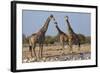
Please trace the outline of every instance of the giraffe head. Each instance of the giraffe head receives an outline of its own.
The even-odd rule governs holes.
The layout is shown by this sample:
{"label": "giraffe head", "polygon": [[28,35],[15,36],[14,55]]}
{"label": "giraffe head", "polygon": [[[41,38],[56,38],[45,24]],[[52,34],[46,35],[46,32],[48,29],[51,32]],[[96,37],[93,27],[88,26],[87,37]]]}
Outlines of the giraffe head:
{"label": "giraffe head", "polygon": [[67,20],[70,18],[67,16],[64,17],[66,21]]}
{"label": "giraffe head", "polygon": [[51,19],[53,18],[54,20],[54,16],[52,14],[48,17]]}
{"label": "giraffe head", "polygon": [[53,19],[54,22],[55,20],[55,19],[52,13],[49,18],[52,19]]}
{"label": "giraffe head", "polygon": [[50,17],[52,20],[53,18],[54,24],[57,24],[57,22],[54,16],[51,14]]}

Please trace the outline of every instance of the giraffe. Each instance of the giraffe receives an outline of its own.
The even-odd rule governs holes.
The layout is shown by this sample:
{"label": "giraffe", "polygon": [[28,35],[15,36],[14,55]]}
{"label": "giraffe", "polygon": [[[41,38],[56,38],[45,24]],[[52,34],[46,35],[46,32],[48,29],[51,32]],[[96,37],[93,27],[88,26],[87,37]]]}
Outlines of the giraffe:
{"label": "giraffe", "polygon": [[56,26],[56,28],[58,31],[60,43],[61,43],[63,52],[62,54],[64,54],[64,50],[65,42],[68,41],[68,35],[65,33],[58,27],[57,22],[55,22]]}
{"label": "giraffe", "polygon": [[45,39],[45,34],[48,28],[49,24],[49,23],[51,20],[51,19],[55,20],[52,14],[47,18],[47,19],[42,28],[36,33],[32,34],[30,38],[29,39],[29,50],[31,53],[31,57],[33,57],[33,52],[36,60],[37,60],[36,51],[35,52],[36,43],[40,44],[39,45],[39,53],[38,54],[39,58],[37,59],[41,59],[42,57],[43,48],[43,44]]}
{"label": "giraffe", "polygon": [[80,40],[78,36],[74,31],[71,26],[70,22],[69,21],[69,17],[67,16],[66,15],[65,19],[67,23],[68,29],[68,38],[69,36],[68,41],[70,49],[70,51],[74,51],[72,49],[72,45],[74,44],[78,44],[78,50],[80,50]]}

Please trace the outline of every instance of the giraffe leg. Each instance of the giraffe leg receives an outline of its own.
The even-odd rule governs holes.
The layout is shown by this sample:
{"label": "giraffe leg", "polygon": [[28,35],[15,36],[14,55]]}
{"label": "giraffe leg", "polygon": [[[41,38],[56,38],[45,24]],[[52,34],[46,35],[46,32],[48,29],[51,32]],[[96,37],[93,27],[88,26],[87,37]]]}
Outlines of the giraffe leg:
{"label": "giraffe leg", "polygon": [[62,38],[60,38],[61,49],[61,53],[63,56],[64,52],[64,43]]}
{"label": "giraffe leg", "polygon": [[41,48],[41,44],[39,44],[39,50],[38,55],[38,59],[39,61],[41,57],[40,56]]}
{"label": "giraffe leg", "polygon": [[[31,54],[31,60],[34,56],[34,60],[38,59],[36,57],[35,46],[29,46],[29,50]],[[33,57],[33,53],[34,51],[34,55]]]}
{"label": "giraffe leg", "polygon": [[33,57],[32,52],[32,46],[29,46],[29,52],[31,53],[31,57]]}
{"label": "giraffe leg", "polygon": [[44,57],[43,56],[43,44],[41,44],[41,49],[40,58]]}
{"label": "giraffe leg", "polygon": [[[36,56],[35,48],[36,46],[36,40],[35,39],[31,39],[30,37],[29,42],[29,50],[31,54],[31,58],[33,59],[34,57],[35,61],[37,57]],[[35,38],[34,36],[33,38]],[[33,54],[34,54],[34,55],[33,56]]]}
{"label": "giraffe leg", "polygon": [[64,55],[64,42],[62,42],[62,55]]}
{"label": "giraffe leg", "polygon": [[62,49],[64,49],[64,42],[62,42]]}
{"label": "giraffe leg", "polygon": [[42,51],[43,53],[43,44],[40,44],[39,53],[39,58],[40,60],[43,56]]}
{"label": "giraffe leg", "polygon": [[73,50],[72,47],[72,43],[73,42],[69,41],[69,46],[71,54]]}
{"label": "giraffe leg", "polygon": [[77,43],[77,48],[79,49],[77,49],[80,53],[80,40],[78,38],[75,42]]}
{"label": "giraffe leg", "polygon": [[33,57],[32,50],[32,45],[29,41],[29,50],[31,57]]}
{"label": "giraffe leg", "polygon": [[36,51],[35,50],[36,44],[34,44],[33,49],[34,55],[36,58]]}
{"label": "giraffe leg", "polygon": [[78,51],[80,51],[80,41],[78,44]]}

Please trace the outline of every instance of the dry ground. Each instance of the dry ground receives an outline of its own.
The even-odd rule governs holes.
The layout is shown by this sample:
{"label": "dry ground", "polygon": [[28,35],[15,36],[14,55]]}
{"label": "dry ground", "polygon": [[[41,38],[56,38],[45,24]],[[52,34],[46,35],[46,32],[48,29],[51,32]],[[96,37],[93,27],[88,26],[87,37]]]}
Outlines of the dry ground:
{"label": "dry ground", "polygon": [[[90,44],[84,44],[83,46],[82,44],[79,52],[78,47],[77,45],[73,45],[73,52],[70,52],[70,48],[66,45],[64,51],[63,50],[62,50],[60,45],[54,46],[55,45],[48,46],[44,46],[43,49],[43,57],[41,61],[39,60],[38,62],[44,61],[42,62],[51,61],[62,61],[77,60],[86,60],[91,58],[91,48]],[[35,61],[33,57],[32,59],[29,51],[29,47],[23,47],[22,52],[22,58],[23,56],[22,62],[25,63],[36,62],[38,61]],[[38,57],[38,53],[39,47],[36,47],[36,52]],[[64,52],[64,55],[63,53]]]}

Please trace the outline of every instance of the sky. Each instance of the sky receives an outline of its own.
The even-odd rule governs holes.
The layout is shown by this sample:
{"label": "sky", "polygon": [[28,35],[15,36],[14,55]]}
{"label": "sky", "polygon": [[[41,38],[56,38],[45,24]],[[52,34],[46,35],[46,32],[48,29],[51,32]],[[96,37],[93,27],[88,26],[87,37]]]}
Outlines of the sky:
{"label": "sky", "polygon": [[[64,18],[65,16],[69,16],[69,21],[71,25],[71,26],[73,29],[75,33],[79,33],[83,34],[87,36],[90,36],[91,34],[91,19],[90,21],[91,17],[91,14],[89,13],[84,13],[80,12],[82,13],[77,12],[79,13],[75,12],[61,12],[43,11],[27,10],[23,10],[22,13],[22,33],[26,35],[26,36],[30,36],[30,35],[39,31],[46,21],[48,17],[49,17],[52,13],[58,23],[59,28],[63,31],[63,32],[68,33],[67,28],[67,23]],[[52,19],[49,24],[48,31],[47,29],[46,35],[54,36],[58,34],[58,32],[56,28],[55,27],[54,21]]]}

